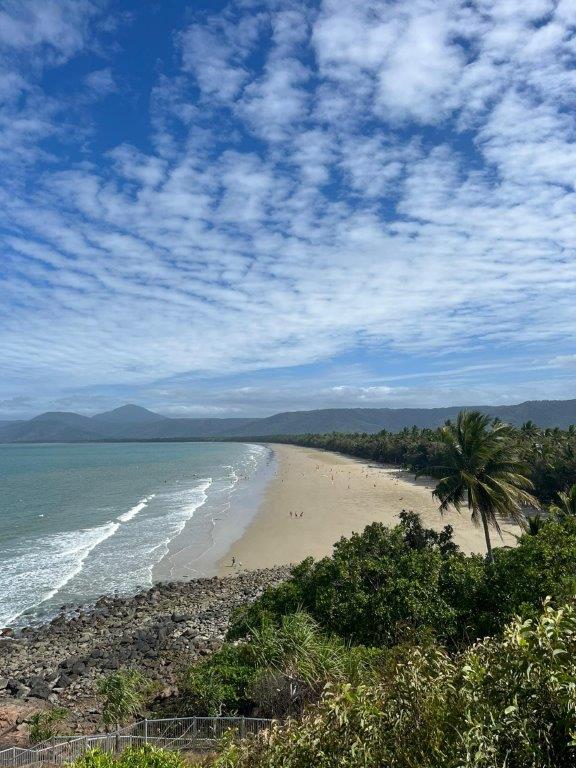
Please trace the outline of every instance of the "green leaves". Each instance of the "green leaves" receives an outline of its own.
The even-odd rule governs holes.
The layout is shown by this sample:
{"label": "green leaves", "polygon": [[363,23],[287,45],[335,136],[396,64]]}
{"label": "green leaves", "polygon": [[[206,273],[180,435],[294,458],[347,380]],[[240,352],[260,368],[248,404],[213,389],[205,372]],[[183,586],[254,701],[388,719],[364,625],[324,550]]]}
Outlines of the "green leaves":
{"label": "green leaves", "polygon": [[380,524],[368,525],[362,534],[354,534],[348,539],[343,538],[334,546],[334,556],[317,562],[306,561],[296,568],[291,579],[276,589],[267,591],[251,609],[237,617],[231,628],[230,637],[238,637],[247,632],[249,625],[256,629],[268,620],[279,621],[279,617],[303,608],[328,632],[365,645],[391,645],[406,638],[437,631],[443,636],[453,633],[456,613],[442,593],[443,571],[451,555],[457,556],[448,526],[441,534],[422,527],[417,515],[406,515],[399,526],[389,529]]}
{"label": "green leaves", "polygon": [[247,689],[254,679],[255,667],[251,650],[245,644],[235,645],[228,643],[205,660],[190,666],[186,669],[179,684],[181,695],[176,707],[178,715],[217,716],[225,712],[230,714],[245,710],[246,704]]}
{"label": "green leaves", "polygon": [[493,560],[489,531],[489,525],[500,531],[499,521],[508,517],[518,522],[524,522],[523,508],[527,505],[537,505],[537,501],[531,494],[532,484],[526,475],[528,470],[519,458],[511,427],[500,423],[494,424],[487,415],[476,412],[461,411],[455,424],[448,424],[441,430],[441,437],[446,449],[446,457],[442,467],[429,466],[421,471],[440,479],[433,493],[440,500],[440,511],[453,507],[459,511],[464,503],[468,503],[474,523],[483,522],[489,561]]}
{"label": "green leaves", "polygon": [[30,718],[30,731],[29,736],[31,744],[35,744],[50,739],[58,734],[61,725],[68,715],[68,711],[60,707],[52,707],[52,708],[35,713]]}
{"label": "green leaves", "polygon": [[119,670],[103,679],[98,685],[98,693],[103,699],[102,719],[106,726],[119,725],[124,723],[142,709],[153,687],[152,682],[136,670]]}
{"label": "green leaves", "polygon": [[358,766],[369,768],[571,768],[576,762],[574,739],[576,731],[576,610],[574,602],[555,610],[548,601],[537,620],[516,619],[507,626],[503,636],[481,641],[454,658],[439,646],[411,647],[398,652],[392,672],[369,685],[328,685],[319,704],[307,710],[300,722],[291,720],[265,734],[224,751],[214,764],[215,768],[336,768]]}
{"label": "green leaves", "polygon": [[257,711],[260,715],[277,717],[300,712],[305,703],[318,699],[326,683],[349,680],[355,683],[372,678],[380,662],[381,651],[358,646],[350,647],[338,638],[328,636],[321,631],[314,619],[302,612],[284,615],[279,624],[267,623],[251,632],[248,640],[237,644],[227,643],[207,660],[189,667],[180,685],[185,709],[191,714],[215,715]]}
{"label": "green leaves", "polygon": [[116,756],[97,749],[89,750],[73,764],[75,768],[184,768],[185,763],[180,754],[167,750],[156,748],[150,745],[139,747],[131,747],[124,750],[120,755]]}
{"label": "green leaves", "polygon": [[559,519],[563,519],[565,517],[576,517],[576,483],[574,483],[567,492],[560,491],[557,495],[557,503],[550,506],[550,513]]}

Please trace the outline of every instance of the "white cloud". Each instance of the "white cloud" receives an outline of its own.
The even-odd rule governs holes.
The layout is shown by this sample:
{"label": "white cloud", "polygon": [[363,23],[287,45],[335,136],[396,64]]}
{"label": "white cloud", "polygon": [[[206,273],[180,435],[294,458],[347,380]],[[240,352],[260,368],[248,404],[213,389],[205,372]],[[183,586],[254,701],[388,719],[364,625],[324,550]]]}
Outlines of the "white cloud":
{"label": "white cloud", "polygon": [[567,367],[571,367],[576,366],[576,354],[569,355],[560,355],[555,357],[551,359],[550,364],[554,366]]}
{"label": "white cloud", "polygon": [[[574,43],[568,3],[482,1],[473,6],[456,0],[396,2],[328,0],[317,14],[294,3],[265,4],[248,15],[241,5],[193,22],[177,36],[180,67],[156,81],[151,109],[154,128],[146,151],[128,142],[62,170],[43,164],[34,169],[34,188],[0,186],[0,222],[5,228],[0,341],[7,382],[48,377],[54,386],[83,386],[113,382],[141,386],[191,371],[209,376],[314,363],[351,350],[392,350],[418,357],[477,349],[499,350],[546,344],[571,345],[576,319],[575,188],[575,126],[569,87],[573,80]],[[25,92],[26,108],[4,119],[6,150],[20,132],[33,160],[42,156],[41,138],[55,131],[57,106],[46,96],[34,110],[38,84],[14,70],[4,89],[12,105]],[[35,21],[29,40],[46,39],[56,50],[50,61],[81,51],[93,5],[86,3],[72,35],[56,13],[54,26]],[[321,392],[362,402],[411,397],[404,387],[356,382],[323,387]],[[88,75],[105,90],[113,85],[112,65]],[[20,49],[27,47],[19,14],[13,12]]]}
{"label": "white cloud", "polygon": [[183,68],[194,73],[199,87],[204,94],[227,101],[235,97],[249,74],[239,66],[232,63],[234,52],[233,48],[222,41],[211,31],[193,24],[182,36],[181,40],[183,49]]}
{"label": "white cloud", "polygon": [[451,108],[451,93],[453,84],[460,76],[465,62],[463,50],[449,39],[451,27],[448,14],[435,11],[423,14],[417,10],[405,23],[405,27],[398,34],[380,71],[376,100],[378,109],[384,118],[415,119],[425,123],[439,123]]}
{"label": "white cloud", "polygon": [[88,32],[88,22],[95,14],[99,5],[89,0],[6,0],[0,10],[0,44],[10,50],[29,50],[41,45],[49,46],[49,58],[54,57],[61,61],[77,52],[85,45]]}
{"label": "white cloud", "polygon": [[[7,0],[0,9],[0,158],[4,174],[8,177],[24,165],[41,160],[51,159],[51,155],[42,147],[42,142],[58,135],[65,136],[67,125],[63,115],[65,104],[46,94],[39,83],[45,70],[66,63],[69,59],[88,46],[90,22],[99,14],[102,3],[83,0]],[[79,137],[84,131],[77,131]]]}
{"label": "white cloud", "polygon": [[254,132],[272,141],[284,138],[306,119],[307,103],[309,99],[305,87],[309,74],[304,66],[296,59],[286,58],[273,61],[262,78],[249,84],[245,89],[243,98],[236,107],[236,113],[248,122]]}
{"label": "white cloud", "polygon": [[108,95],[116,91],[117,87],[111,68],[107,67],[106,68],[95,70],[85,77],[85,83],[89,91],[100,97]]}

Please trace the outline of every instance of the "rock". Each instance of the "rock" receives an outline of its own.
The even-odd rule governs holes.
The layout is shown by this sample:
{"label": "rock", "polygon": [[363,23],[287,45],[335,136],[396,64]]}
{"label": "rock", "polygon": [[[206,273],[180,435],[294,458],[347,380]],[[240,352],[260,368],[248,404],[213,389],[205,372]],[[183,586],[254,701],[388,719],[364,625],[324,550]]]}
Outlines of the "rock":
{"label": "rock", "polygon": [[29,698],[37,712],[46,702],[67,708],[71,714],[71,732],[92,732],[100,712],[95,692],[98,679],[121,667],[141,668],[150,676],[159,680],[165,696],[176,685],[183,664],[208,655],[221,645],[232,610],[252,599],[266,587],[280,582],[289,575],[289,567],[243,573],[233,578],[216,578],[155,585],[133,597],[102,597],[92,606],[70,608],[42,627],[31,628],[26,632],[0,637],[0,708],[6,704],[23,706]]}
{"label": "rock", "polygon": [[23,723],[39,708],[24,702],[7,702],[4,700],[0,702],[0,732],[4,737],[7,746],[24,746],[27,740],[27,726]]}
{"label": "rock", "polygon": [[50,688],[47,684],[44,683],[33,686],[29,693],[30,697],[39,699],[48,700],[52,692]]}

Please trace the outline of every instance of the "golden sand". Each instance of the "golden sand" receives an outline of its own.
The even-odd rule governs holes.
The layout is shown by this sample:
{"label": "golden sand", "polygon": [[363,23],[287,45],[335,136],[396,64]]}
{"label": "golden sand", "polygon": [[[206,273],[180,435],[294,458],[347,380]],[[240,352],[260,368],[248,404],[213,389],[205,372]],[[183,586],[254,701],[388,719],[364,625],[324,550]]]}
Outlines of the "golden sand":
{"label": "golden sand", "polygon": [[[309,555],[318,558],[331,553],[333,544],[341,537],[360,532],[370,523],[376,521],[392,526],[398,522],[398,514],[404,509],[418,511],[425,526],[439,530],[449,523],[454,529],[454,539],[464,552],[486,552],[483,531],[472,524],[468,510],[440,515],[437,501],[432,496],[432,481],[424,479],[415,480],[412,475],[396,468],[379,466],[330,452],[285,445],[273,445],[279,466],[266,491],[261,507],[244,533],[219,564],[219,575],[232,575],[235,571],[299,562]],[[521,529],[511,523],[503,526],[503,540],[493,531],[492,538],[493,546],[514,545]],[[232,567],[232,557],[237,563]]]}

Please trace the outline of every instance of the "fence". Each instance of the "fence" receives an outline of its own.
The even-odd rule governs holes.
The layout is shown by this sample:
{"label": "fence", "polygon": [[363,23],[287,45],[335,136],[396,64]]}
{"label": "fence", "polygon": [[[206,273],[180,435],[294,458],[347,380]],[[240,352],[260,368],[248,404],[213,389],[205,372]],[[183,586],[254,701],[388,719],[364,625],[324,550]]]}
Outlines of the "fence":
{"label": "fence", "polygon": [[147,744],[179,751],[203,751],[212,748],[226,731],[235,730],[239,737],[255,733],[269,726],[272,721],[267,719],[236,717],[192,717],[148,720],[140,721],[126,728],[109,733],[77,737],[56,737],[31,749],[13,748],[0,751],[0,768],[19,768],[26,766],[47,764],[60,765],[74,761],[88,750],[94,748],[107,752],[116,753],[129,746],[140,746]]}

